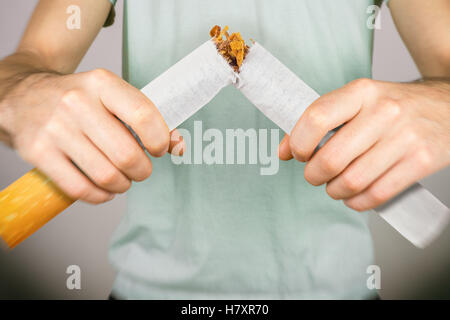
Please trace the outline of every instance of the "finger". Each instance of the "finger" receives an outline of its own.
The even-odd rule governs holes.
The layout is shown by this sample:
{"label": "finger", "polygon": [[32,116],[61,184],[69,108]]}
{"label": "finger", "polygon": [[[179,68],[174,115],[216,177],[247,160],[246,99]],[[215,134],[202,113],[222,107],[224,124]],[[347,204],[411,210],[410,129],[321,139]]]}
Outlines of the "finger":
{"label": "finger", "polygon": [[[61,129],[56,140],[58,147],[82,170],[84,174],[88,176],[96,185],[109,192],[116,193],[122,193],[129,189],[131,183],[129,179],[115,167],[107,157],[85,136],[81,133],[66,127],[65,130]],[[70,145],[66,142],[70,141]]]}
{"label": "finger", "polygon": [[289,135],[285,134],[285,135],[280,143],[278,150],[278,156],[280,160],[287,161],[292,159],[293,157],[292,153],[290,149],[289,142]]}
{"label": "finger", "polygon": [[43,153],[41,159],[37,165],[39,169],[47,175],[66,195],[75,200],[79,199],[94,204],[102,203],[110,200],[114,198],[114,194],[105,191],[96,186],[83,174],[76,167],[71,161],[58,150],[50,149],[47,148],[45,153]]}
{"label": "finger", "polygon": [[409,186],[427,175],[431,173],[430,164],[432,161],[430,155],[425,151],[420,151],[411,156],[406,156],[396,164],[365,190],[361,193],[344,201],[347,206],[358,211],[364,211],[378,207],[395,196]]}
{"label": "finger", "polygon": [[333,91],[322,96],[310,105],[302,115],[292,131],[290,138],[290,146],[294,157],[299,161],[308,161],[321,140],[329,131],[337,127],[350,120],[358,114],[364,104],[368,102],[372,96],[373,81],[368,79],[362,79],[352,82],[341,88]]}
{"label": "finger", "polygon": [[102,151],[111,162],[127,177],[132,180],[141,181],[149,177],[151,173],[152,167],[150,159],[127,128],[116,118],[97,100],[78,94],[75,94],[65,99],[65,104],[71,106],[71,112],[78,114],[74,118],[78,120],[78,125],[86,136],[91,140],[98,149]]}
{"label": "finger", "polygon": [[170,153],[177,156],[182,156],[185,150],[186,146],[185,142],[177,129],[176,131],[176,129],[171,132],[170,138],[169,153]]}
{"label": "finger", "polygon": [[393,137],[389,137],[380,141],[364,154],[352,163],[337,177],[327,184],[327,192],[333,199],[344,199],[352,197],[363,191],[404,156],[410,144],[407,137],[400,135],[396,135]]}
{"label": "finger", "polygon": [[141,92],[136,88],[109,72],[101,70],[97,72],[97,83],[101,83],[99,89],[101,101],[106,108],[130,126],[135,131],[150,154],[154,156],[162,156],[168,151],[170,139],[169,130],[161,114],[151,101]]}
{"label": "finger", "polygon": [[317,186],[329,181],[339,174],[354,160],[374,145],[388,128],[395,122],[399,114],[398,108],[393,108],[386,103],[381,102],[379,106],[362,110],[351,120],[347,123],[332,136],[312,158],[305,166],[305,179],[310,183]]}

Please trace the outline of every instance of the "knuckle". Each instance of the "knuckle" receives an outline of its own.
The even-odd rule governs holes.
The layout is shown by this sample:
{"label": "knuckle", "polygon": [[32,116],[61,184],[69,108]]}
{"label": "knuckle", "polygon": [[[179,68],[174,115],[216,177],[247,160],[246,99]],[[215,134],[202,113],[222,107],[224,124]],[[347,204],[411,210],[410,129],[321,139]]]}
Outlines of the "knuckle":
{"label": "knuckle", "polygon": [[140,126],[144,126],[149,125],[149,124],[153,119],[155,115],[155,111],[151,109],[145,101],[142,101],[136,109],[134,113],[134,124],[139,127]]}
{"label": "knuckle", "polygon": [[389,120],[391,121],[396,120],[400,117],[401,113],[401,108],[400,104],[396,101],[391,99],[385,99],[381,101],[377,104],[376,111],[380,116],[382,116],[384,120]]}
{"label": "knuckle", "polygon": [[334,176],[340,172],[340,166],[337,160],[331,157],[328,157],[322,156],[318,158],[319,167],[320,169],[325,175],[330,176]]}
{"label": "knuckle", "polygon": [[143,169],[140,173],[136,178],[135,181],[142,181],[150,177],[152,172],[152,167],[150,166],[148,166],[148,168]]}
{"label": "knuckle", "polygon": [[35,159],[39,159],[42,155],[46,153],[49,147],[47,142],[44,138],[40,137],[39,137],[33,141],[27,153],[30,160]]}
{"label": "knuckle", "polygon": [[131,186],[131,181],[128,179],[122,179],[125,181],[122,181],[118,184],[117,185],[114,190],[115,193],[123,193],[127,191]]}
{"label": "knuckle", "polygon": [[61,97],[60,103],[61,107],[70,109],[71,110],[78,107],[82,101],[82,95],[81,91],[72,89],[65,92]]}
{"label": "knuckle", "polygon": [[378,187],[372,187],[370,191],[370,195],[373,200],[374,204],[374,206],[377,206],[385,202],[389,199],[390,195],[390,191],[386,188]]}
{"label": "knuckle", "polygon": [[376,91],[376,81],[368,78],[361,78],[353,80],[349,83],[350,87],[354,90],[364,90],[369,92],[373,92]]}
{"label": "knuckle", "polygon": [[97,174],[97,176],[94,180],[99,186],[104,187],[110,187],[116,183],[118,182],[120,176],[117,170],[113,169],[105,169],[101,171],[101,174]]}
{"label": "knuckle", "polygon": [[433,163],[433,161],[431,153],[427,147],[420,147],[416,153],[415,157],[418,164],[421,169],[427,169],[431,167]]}
{"label": "knuckle", "polygon": [[305,115],[305,119],[309,126],[316,129],[322,130],[327,128],[328,118],[328,114],[321,109],[323,108],[319,108],[317,107],[315,108],[311,108],[307,110]]}
{"label": "knuckle", "polygon": [[304,177],[306,181],[310,184],[314,186],[318,186],[322,183],[318,182],[317,175],[317,171],[311,168],[311,166],[307,165],[304,170]]}
{"label": "knuckle", "polygon": [[116,163],[117,166],[122,169],[127,169],[131,168],[136,165],[139,160],[139,154],[140,153],[135,150],[131,150],[119,153],[118,152],[118,157]]}
{"label": "knuckle", "polygon": [[355,86],[361,87],[365,87],[371,85],[373,80],[369,78],[366,78],[362,77],[364,78],[359,78],[352,81],[350,83]]}
{"label": "knuckle", "polygon": [[132,185],[130,180],[126,179],[126,181],[121,184],[119,190],[120,193],[123,193],[127,191],[131,186]]}
{"label": "knuckle", "polygon": [[45,131],[52,137],[59,137],[65,128],[64,127],[61,122],[54,119],[52,119],[46,123],[45,127]]}
{"label": "knuckle", "polygon": [[342,176],[342,182],[343,186],[345,189],[353,194],[359,192],[363,190],[363,185],[362,181],[350,173],[344,173]]}
{"label": "knuckle", "polygon": [[308,155],[307,151],[302,147],[294,136],[289,140],[290,148],[291,152],[295,158],[296,159],[300,161],[307,161]]}
{"label": "knuckle", "polygon": [[328,183],[326,186],[326,191],[327,193],[332,199],[336,200],[340,199],[340,198],[337,193],[336,190],[333,190],[332,185],[333,184]]}
{"label": "knuckle", "polygon": [[418,133],[412,128],[408,127],[403,129],[402,136],[404,143],[412,144],[416,144],[419,140]]}
{"label": "knuckle", "polygon": [[88,195],[90,193],[91,189],[87,183],[81,183],[79,184],[70,186],[66,191],[69,196],[74,199],[85,199]]}
{"label": "knuckle", "polygon": [[98,68],[93,70],[88,73],[91,79],[96,82],[102,82],[111,80],[115,75],[110,71],[102,68]]}

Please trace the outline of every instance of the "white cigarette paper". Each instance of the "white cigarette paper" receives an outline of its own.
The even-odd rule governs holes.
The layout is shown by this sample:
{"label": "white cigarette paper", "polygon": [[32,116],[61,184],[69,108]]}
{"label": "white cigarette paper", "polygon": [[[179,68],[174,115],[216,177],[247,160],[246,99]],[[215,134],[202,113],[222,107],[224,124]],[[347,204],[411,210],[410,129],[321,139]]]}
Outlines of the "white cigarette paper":
{"label": "white cigarette paper", "polygon": [[[309,105],[317,99],[319,95],[269,52],[256,42],[251,48],[241,67],[238,81],[235,85],[260,111],[289,135],[300,117]],[[375,209],[385,221],[416,246],[422,248],[428,245],[440,234],[447,224],[450,218],[450,210],[420,184],[417,183],[387,203]],[[335,132],[331,131],[320,142],[319,147],[323,145]]]}
{"label": "white cigarette paper", "polygon": [[307,107],[316,100],[319,96],[314,90],[305,84],[302,80],[258,43],[254,43],[250,49],[240,69],[239,78],[236,86],[247,98],[251,102],[265,115],[276,124],[285,132],[290,133],[298,120]]}
{"label": "white cigarette paper", "polygon": [[231,67],[218,52],[213,41],[209,40],[203,44],[179,61],[140,90],[155,104],[158,108],[170,130],[174,129],[190,117],[215,97],[220,90],[232,83],[236,82],[237,75]]}

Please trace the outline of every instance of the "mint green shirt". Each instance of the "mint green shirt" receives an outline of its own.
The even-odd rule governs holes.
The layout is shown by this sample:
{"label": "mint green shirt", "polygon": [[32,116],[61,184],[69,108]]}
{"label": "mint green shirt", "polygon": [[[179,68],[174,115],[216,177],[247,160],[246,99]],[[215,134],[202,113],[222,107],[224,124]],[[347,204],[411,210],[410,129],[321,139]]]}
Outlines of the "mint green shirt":
{"label": "mint green shirt", "polygon": [[[280,162],[278,173],[271,175],[260,175],[261,164],[176,164],[167,156],[153,160],[153,174],[147,181],[134,183],[128,194],[128,209],[113,237],[110,250],[110,259],[118,273],[112,292],[120,298],[177,299],[262,299],[369,298],[377,293],[367,288],[367,267],[373,263],[373,250],[366,215],[349,210],[342,202],[332,200],[326,193],[324,186],[314,187],[306,182],[303,175],[304,165],[296,161]],[[320,94],[339,88],[353,79],[371,76],[373,32],[366,24],[371,15],[366,12],[373,0],[248,1],[238,0],[216,1],[189,0],[125,1],[123,45],[123,77],[139,89],[209,38],[208,32],[213,25],[229,25],[232,31],[239,31],[246,40],[253,37]],[[202,139],[194,129],[194,121],[202,121],[202,129],[216,128],[225,135],[226,129],[278,129],[267,119],[232,86],[221,91],[210,103],[179,127],[189,131],[192,141]],[[280,129],[278,141],[284,136]],[[188,143],[192,154],[195,147]],[[209,143],[203,140],[203,148]]]}

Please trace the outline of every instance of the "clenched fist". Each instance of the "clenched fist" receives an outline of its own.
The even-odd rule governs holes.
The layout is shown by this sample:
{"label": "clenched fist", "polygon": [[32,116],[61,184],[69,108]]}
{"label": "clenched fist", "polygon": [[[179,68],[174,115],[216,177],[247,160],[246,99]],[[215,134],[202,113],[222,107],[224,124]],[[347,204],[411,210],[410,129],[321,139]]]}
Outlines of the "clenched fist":
{"label": "clenched fist", "polygon": [[[313,185],[318,186],[326,183],[327,193],[334,199],[343,199],[347,206],[358,211],[362,211],[374,208],[382,204],[416,181],[450,164],[450,82],[443,80],[427,81],[412,83],[395,83],[376,81],[368,79],[358,79],[341,88],[324,95],[314,102],[304,113],[289,136],[285,136],[279,147],[279,155],[281,160],[288,160],[294,157],[297,161],[307,162],[304,173],[306,180]],[[340,125],[344,126],[315,153],[315,149],[326,133]]]}
{"label": "clenched fist", "polygon": [[37,167],[53,180],[69,197],[93,203],[99,203],[112,199],[115,193],[122,193],[129,188],[132,180],[140,181],[149,177],[152,170],[151,161],[126,127],[119,119],[131,126],[151,155],[157,157],[163,155],[178,143],[183,143],[177,132],[173,132],[172,140],[169,131],[160,113],[150,100],[137,89],[109,71],[99,69],[89,72],[65,75],[44,72],[31,74],[10,88],[1,101],[0,108],[0,127],[9,137],[9,141],[23,158]]}

